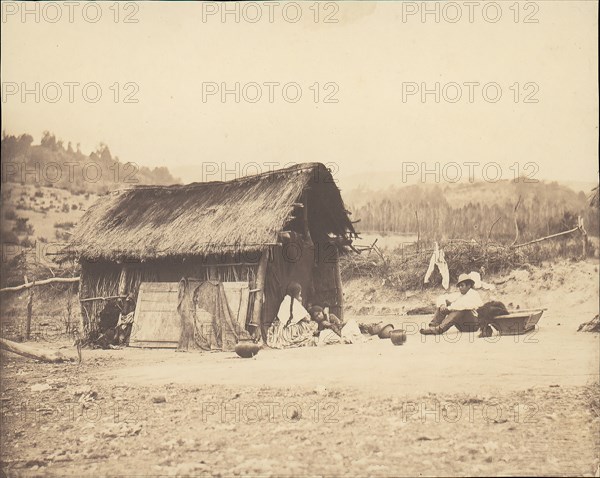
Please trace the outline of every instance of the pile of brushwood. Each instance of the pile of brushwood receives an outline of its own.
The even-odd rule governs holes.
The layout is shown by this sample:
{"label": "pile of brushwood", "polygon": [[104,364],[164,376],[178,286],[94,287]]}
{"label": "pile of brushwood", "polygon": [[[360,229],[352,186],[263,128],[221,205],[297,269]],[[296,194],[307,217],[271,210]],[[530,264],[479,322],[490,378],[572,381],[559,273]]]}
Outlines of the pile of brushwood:
{"label": "pile of brushwood", "polygon": [[597,314],[593,319],[588,322],[583,323],[579,326],[578,331],[581,332],[600,332],[600,316]]}
{"label": "pile of brushwood", "polygon": [[[364,277],[380,280],[382,284],[402,290],[413,290],[423,287],[423,279],[429,265],[434,248],[421,248],[417,251],[417,246],[391,250],[382,250],[375,245],[370,248],[363,249],[360,254],[347,254],[341,258],[341,271],[343,280]],[[455,282],[460,274],[478,270],[484,277],[490,274],[502,273],[538,262],[539,253],[535,247],[518,248],[492,243],[484,244],[473,241],[455,240],[441,243],[449,270],[451,283]],[[441,283],[441,276],[436,267],[429,284],[436,285]]]}

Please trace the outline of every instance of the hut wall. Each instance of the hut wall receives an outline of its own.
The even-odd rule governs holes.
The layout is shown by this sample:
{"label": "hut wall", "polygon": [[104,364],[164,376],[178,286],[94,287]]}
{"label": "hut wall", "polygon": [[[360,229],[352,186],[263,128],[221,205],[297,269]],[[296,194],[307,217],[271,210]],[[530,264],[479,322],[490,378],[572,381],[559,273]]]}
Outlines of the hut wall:
{"label": "hut wall", "polygon": [[[247,282],[252,290],[256,288],[257,271],[260,252],[246,258],[230,257],[228,262],[224,260],[193,258],[182,260],[167,260],[120,264],[107,262],[82,262],[80,299],[117,296],[131,293],[136,301],[141,282],[179,282],[183,277],[204,280],[217,280],[223,282]],[[305,304],[329,305],[332,313],[341,316],[340,293],[336,275],[336,268],[338,260],[337,247],[332,243],[314,243],[300,239],[281,245],[271,246],[268,250],[268,260],[264,290],[264,302],[261,312],[261,323],[264,331],[275,319],[280,304],[286,292],[287,285],[292,281],[301,283]],[[81,302],[83,326],[86,336],[94,338],[101,332],[100,318],[104,309],[117,301],[94,300]],[[251,294],[248,309],[250,313],[254,308],[255,294]],[[121,272],[124,267],[128,268],[123,282]]]}
{"label": "hut wall", "polygon": [[[256,280],[257,260],[260,254],[254,254],[243,262],[234,257],[230,258],[230,262],[219,261],[215,259],[209,260],[201,258],[195,258],[184,260],[172,260],[152,261],[141,263],[128,263],[124,265],[107,262],[82,262],[80,300],[101,297],[108,297],[131,293],[136,301],[141,282],[177,282],[184,277],[205,280],[214,280],[224,282],[241,282],[248,281],[251,288],[255,286]],[[114,306],[115,301],[92,300],[81,302],[83,329],[87,337],[94,339],[101,332],[100,319],[104,308]],[[127,268],[124,286],[121,291],[119,286],[123,267]]]}
{"label": "hut wall", "polygon": [[341,318],[343,315],[342,304],[340,303],[341,291],[341,284],[338,284],[338,249],[336,244],[329,242],[324,243],[319,243],[316,245],[315,264],[313,272],[314,282],[314,290],[313,303],[323,306],[329,304],[330,312]]}

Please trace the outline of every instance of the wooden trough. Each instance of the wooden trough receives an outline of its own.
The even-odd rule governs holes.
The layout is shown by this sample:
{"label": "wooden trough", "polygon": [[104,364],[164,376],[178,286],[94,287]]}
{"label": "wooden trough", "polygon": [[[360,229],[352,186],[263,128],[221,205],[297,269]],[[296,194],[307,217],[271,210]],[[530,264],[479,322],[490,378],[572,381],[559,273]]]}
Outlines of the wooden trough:
{"label": "wooden trough", "polygon": [[498,316],[488,322],[498,331],[500,335],[520,335],[534,330],[536,325],[540,319],[545,309],[533,309],[514,312],[509,314]]}

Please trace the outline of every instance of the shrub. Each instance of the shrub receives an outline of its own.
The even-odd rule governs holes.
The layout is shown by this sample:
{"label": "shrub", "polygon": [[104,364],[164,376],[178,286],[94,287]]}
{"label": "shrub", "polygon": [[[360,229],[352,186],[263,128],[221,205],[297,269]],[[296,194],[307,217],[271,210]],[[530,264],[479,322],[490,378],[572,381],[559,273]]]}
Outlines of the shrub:
{"label": "shrub", "polygon": [[6,210],[4,216],[6,220],[16,220],[16,216],[17,218],[15,211],[11,209],[12,210]]}
{"label": "shrub", "polygon": [[20,245],[25,248],[32,248],[35,246],[35,242],[31,240],[29,236],[27,236],[20,241]]}
{"label": "shrub", "polygon": [[6,232],[2,232],[1,238],[1,242],[7,244],[19,244],[19,239],[17,235],[12,231],[4,231]]}
{"label": "shrub", "polygon": [[71,235],[58,229],[56,230],[55,231],[55,235],[57,240],[60,241],[69,242]]}
{"label": "shrub", "polygon": [[15,233],[24,233],[28,235],[33,235],[34,229],[32,225],[28,223],[28,218],[27,218],[20,217],[16,218],[16,223],[13,229]]}
{"label": "shrub", "polygon": [[75,223],[71,221],[66,221],[64,222],[58,222],[54,224],[54,228],[70,229],[74,227]]}

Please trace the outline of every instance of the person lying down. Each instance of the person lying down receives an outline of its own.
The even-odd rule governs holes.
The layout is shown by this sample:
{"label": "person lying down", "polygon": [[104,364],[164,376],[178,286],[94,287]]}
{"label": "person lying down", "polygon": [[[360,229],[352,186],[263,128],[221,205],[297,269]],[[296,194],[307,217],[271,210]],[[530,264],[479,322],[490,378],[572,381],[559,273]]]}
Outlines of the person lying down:
{"label": "person lying down", "polygon": [[345,322],[333,314],[329,313],[329,307],[323,308],[319,306],[313,306],[310,310],[311,316],[313,321],[318,324],[317,335],[318,339],[316,345],[320,346],[324,345],[337,344],[341,343],[350,344],[363,342],[365,339],[360,330],[358,325],[355,320],[350,319]]}

